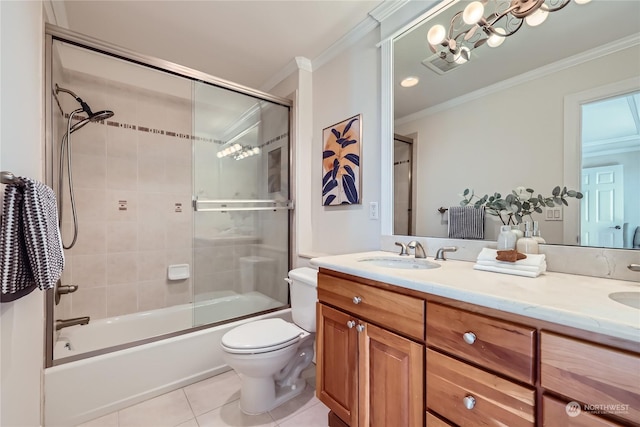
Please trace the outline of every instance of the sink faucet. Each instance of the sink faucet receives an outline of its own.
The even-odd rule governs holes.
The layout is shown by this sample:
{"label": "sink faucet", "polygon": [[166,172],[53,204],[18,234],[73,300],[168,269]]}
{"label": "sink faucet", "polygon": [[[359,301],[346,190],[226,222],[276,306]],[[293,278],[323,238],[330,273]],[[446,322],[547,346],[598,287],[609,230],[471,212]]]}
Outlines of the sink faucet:
{"label": "sink faucet", "polygon": [[455,252],[457,251],[457,247],[453,246],[449,247],[443,247],[439,248],[436,254],[435,260],[446,260],[445,253],[448,252]]}
{"label": "sink faucet", "polygon": [[415,258],[427,258],[426,253],[423,247],[420,242],[414,241],[412,241],[407,244],[407,248],[414,249],[415,253]]}
{"label": "sink faucet", "polygon": [[68,319],[57,319],[55,322],[55,327],[56,331],[64,328],[76,325],[84,325],[88,324],[90,320],[90,316],[85,316],[83,317],[74,318]]}
{"label": "sink faucet", "polygon": [[395,242],[395,246],[396,245],[401,247],[399,255],[402,256],[408,256],[409,254],[407,250],[407,245],[403,243],[399,242]]}

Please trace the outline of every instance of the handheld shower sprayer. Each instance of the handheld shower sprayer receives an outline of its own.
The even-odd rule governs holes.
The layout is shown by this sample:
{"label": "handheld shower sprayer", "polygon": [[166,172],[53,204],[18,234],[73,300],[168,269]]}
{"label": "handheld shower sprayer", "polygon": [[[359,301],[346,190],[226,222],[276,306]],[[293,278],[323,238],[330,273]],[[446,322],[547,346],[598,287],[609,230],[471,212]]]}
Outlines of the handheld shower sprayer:
{"label": "handheld shower sprayer", "polygon": [[70,131],[72,133],[81,128],[85,125],[90,122],[94,122],[107,119],[114,115],[113,111],[109,110],[102,110],[94,113],[86,102],[72,91],[68,89],[60,87],[56,82],[55,87],[55,93],[56,95],[61,92],[66,93],[72,96],[80,105],[81,109],[74,111],[79,112],[83,112],[87,114],[87,117],[83,119],[71,126]]}
{"label": "handheld shower sprayer", "polygon": [[[62,197],[65,160],[66,156],[67,176],[70,200],[73,219],[73,234],[71,243],[68,246],[63,243],[63,249],[71,249],[75,244],[78,234],[78,227],[77,214],[73,186],[71,154],[71,134],[82,127],[91,122],[95,122],[107,119],[114,115],[113,111],[109,110],[102,110],[94,113],[86,102],[72,91],[61,87],[56,84],[53,94],[64,117],[57,94],[61,92],[69,94],[79,103],[81,108],[74,109],[69,115],[67,123],[67,128],[60,145],[58,187],[58,197]],[[63,203],[58,203],[58,215],[59,227],[62,227],[63,209],[62,210]],[[80,116],[74,120],[80,119],[76,124],[71,124],[75,116],[84,112],[88,117]]]}

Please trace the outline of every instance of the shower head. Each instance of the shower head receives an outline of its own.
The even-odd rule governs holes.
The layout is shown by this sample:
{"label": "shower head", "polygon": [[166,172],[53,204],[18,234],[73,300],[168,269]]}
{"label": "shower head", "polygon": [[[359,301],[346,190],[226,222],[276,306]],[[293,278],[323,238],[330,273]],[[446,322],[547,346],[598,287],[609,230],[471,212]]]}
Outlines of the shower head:
{"label": "shower head", "polygon": [[72,133],[86,125],[87,123],[100,121],[105,120],[113,116],[114,112],[110,110],[103,110],[92,114],[73,125],[70,130]]}
{"label": "shower head", "polygon": [[71,128],[71,133],[81,128],[88,123],[93,122],[104,120],[113,116],[114,115],[113,111],[108,110],[104,110],[94,113],[86,102],[85,102],[71,90],[60,87],[56,82],[55,86],[55,90],[54,94],[56,95],[60,92],[66,93],[74,97],[81,107],[83,112],[87,113],[87,117],[75,124]]}

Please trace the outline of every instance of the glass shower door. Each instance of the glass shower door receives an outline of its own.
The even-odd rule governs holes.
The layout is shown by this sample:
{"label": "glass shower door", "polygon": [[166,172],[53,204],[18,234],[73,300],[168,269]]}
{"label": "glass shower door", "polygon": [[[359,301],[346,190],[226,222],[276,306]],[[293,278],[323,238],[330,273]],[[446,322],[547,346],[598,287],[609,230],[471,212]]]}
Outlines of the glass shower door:
{"label": "glass shower door", "polygon": [[288,288],[285,280],[289,267],[289,222],[291,208],[289,186],[289,107],[201,82],[194,82],[194,160],[193,164],[194,194],[194,326],[213,323],[250,315],[284,306],[288,304]]}

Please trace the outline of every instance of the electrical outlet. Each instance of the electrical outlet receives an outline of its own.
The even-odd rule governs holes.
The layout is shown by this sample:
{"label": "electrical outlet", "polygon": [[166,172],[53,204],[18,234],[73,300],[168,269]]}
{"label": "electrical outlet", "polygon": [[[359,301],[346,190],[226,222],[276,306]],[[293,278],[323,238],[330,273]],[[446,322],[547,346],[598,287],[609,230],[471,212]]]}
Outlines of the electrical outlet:
{"label": "electrical outlet", "polygon": [[379,219],[379,215],[378,202],[370,202],[369,205],[369,219],[373,220],[377,220]]}

